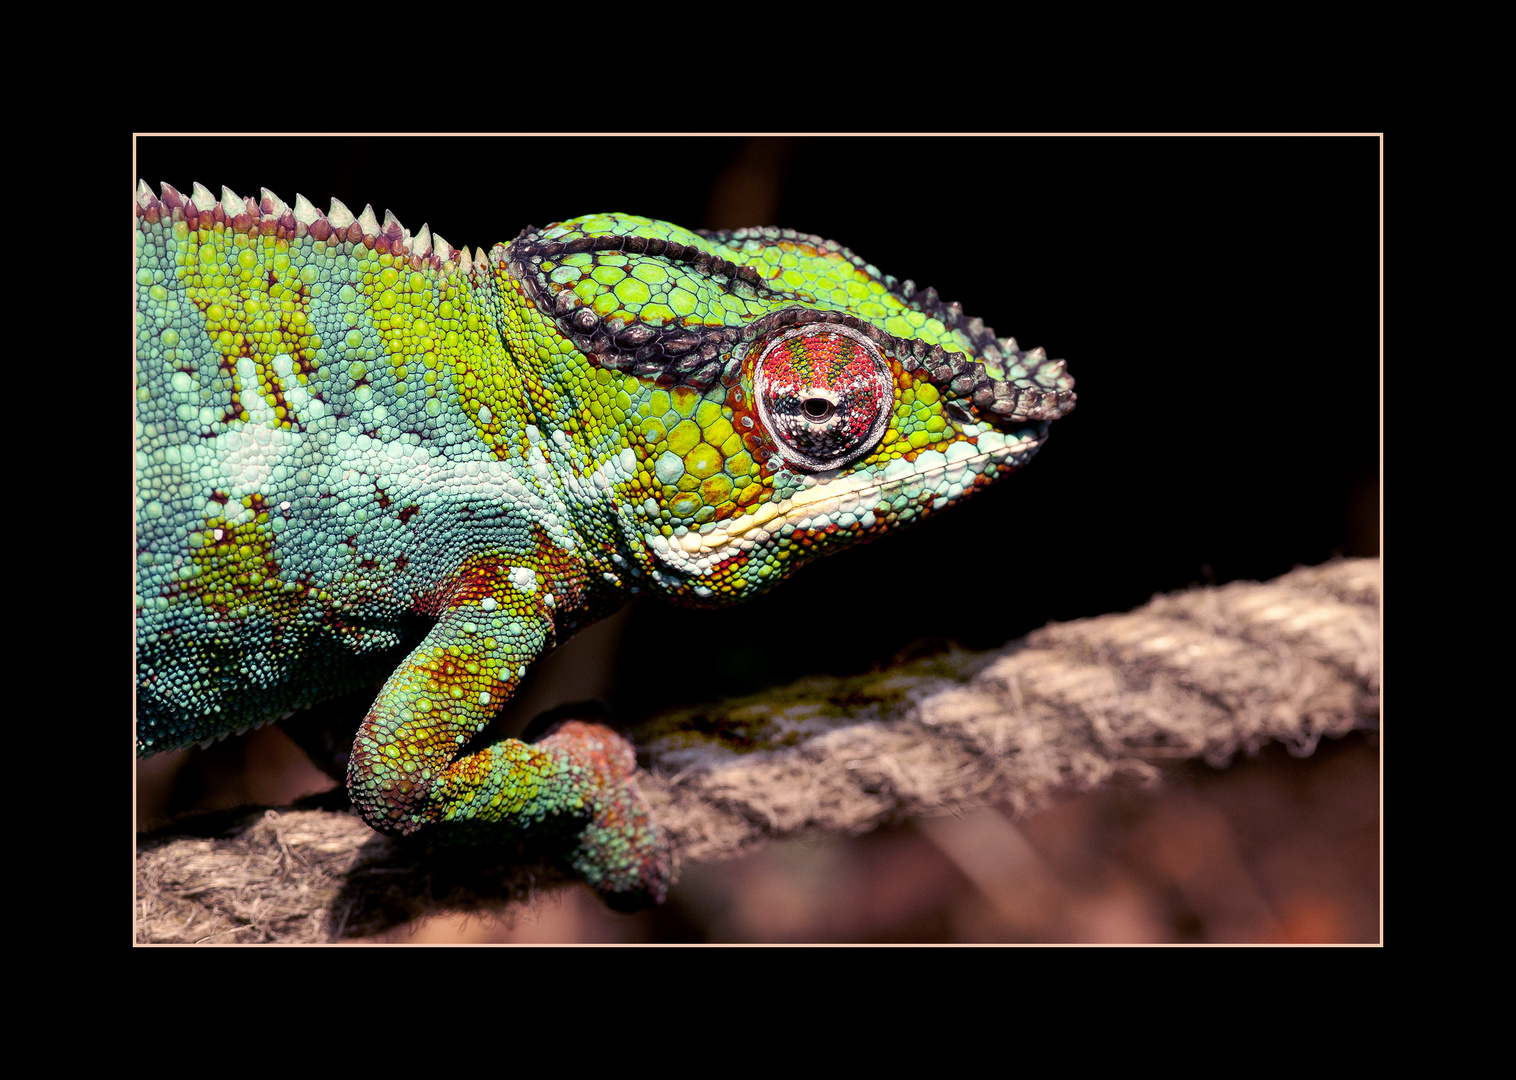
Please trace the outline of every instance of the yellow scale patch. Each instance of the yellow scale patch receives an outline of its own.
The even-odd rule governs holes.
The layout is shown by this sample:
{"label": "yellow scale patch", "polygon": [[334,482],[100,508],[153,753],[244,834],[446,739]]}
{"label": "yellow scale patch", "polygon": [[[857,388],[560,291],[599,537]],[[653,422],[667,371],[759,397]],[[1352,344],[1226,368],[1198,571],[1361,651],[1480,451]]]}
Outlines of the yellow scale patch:
{"label": "yellow scale patch", "polygon": [[[646,471],[643,487],[677,517],[699,523],[731,517],[761,498],[766,489],[749,443],[757,446],[757,435],[750,435],[746,441],[734,426],[734,412],[718,399],[725,392],[720,387],[704,395],[687,387],[653,390],[638,413],[637,432],[642,438],[637,451]],[[672,525],[662,527],[664,535],[672,535]]]}
{"label": "yellow scale patch", "polygon": [[[191,230],[186,222],[176,221],[173,227],[178,246],[177,271],[190,299],[204,316],[207,333],[233,383],[228,419],[246,422],[250,416],[242,395],[256,392],[269,404],[279,425],[289,429],[297,423],[273,366],[273,358],[282,353],[291,357],[296,369],[293,375],[303,381],[306,372],[314,370],[316,354],[323,344],[310,328],[310,286],[316,280],[313,275],[294,272],[289,242],[270,236],[229,233],[223,223]],[[253,360],[259,381],[257,387],[242,387],[237,360],[245,355]]]}
{"label": "yellow scale patch", "polygon": [[324,593],[313,595],[311,590],[295,582],[282,582],[274,552],[274,537],[268,514],[255,495],[241,500],[249,515],[232,525],[223,517],[208,518],[203,528],[193,533],[188,546],[194,573],[183,581],[183,596],[196,599],[218,618],[243,619],[257,613],[267,616],[277,625],[291,625],[303,606],[334,602],[334,598]]}
{"label": "yellow scale patch", "polygon": [[351,256],[369,261],[362,280],[363,308],[381,337],[383,358],[391,364],[397,397],[406,395],[408,385],[418,385],[427,398],[426,414],[437,418],[447,406],[440,393],[441,371],[450,369],[460,409],[498,458],[525,451],[525,444],[509,445],[505,433],[522,431],[525,418],[523,393],[541,393],[540,385],[523,382],[532,373],[515,367],[500,344],[488,307],[488,293],[476,293],[466,273],[451,272],[442,277],[428,266],[416,271],[403,259],[357,245]]}
{"label": "yellow scale patch", "polygon": [[[395,257],[388,253],[377,255],[360,245],[350,256],[365,263],[361,292],[366,302],[363,307],[383,344],[383,356],[389,360],[396,383],[394,390],[397,397],[405,397],[409,379],[430,388],[435,388],[441,339],[449,330],[442,321],[435,273],[414,270],[403,263],[397,267]],[[356,335],[350,345],[355,348],[361,344],[361,335]]]}

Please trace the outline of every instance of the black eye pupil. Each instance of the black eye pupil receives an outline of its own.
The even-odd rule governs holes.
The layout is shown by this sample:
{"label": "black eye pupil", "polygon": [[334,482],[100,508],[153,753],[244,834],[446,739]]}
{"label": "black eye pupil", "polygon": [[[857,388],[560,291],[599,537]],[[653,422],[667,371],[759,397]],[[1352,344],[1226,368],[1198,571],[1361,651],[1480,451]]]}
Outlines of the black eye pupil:
{"label": "black eye pupil", "polygon": [[806,416],[812,420],[823,420],[830,416],[833,410],[832,403],[823,398],[813,397],[805,400],[803,407]]}

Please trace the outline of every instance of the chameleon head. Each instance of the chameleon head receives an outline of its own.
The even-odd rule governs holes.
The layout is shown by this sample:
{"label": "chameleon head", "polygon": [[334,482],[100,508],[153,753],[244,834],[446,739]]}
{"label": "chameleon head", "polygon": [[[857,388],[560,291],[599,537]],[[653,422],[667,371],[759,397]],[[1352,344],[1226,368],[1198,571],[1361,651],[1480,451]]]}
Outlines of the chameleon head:
{"label": "chameleon head", "polygon": [[1065,365],[1003,339],[928,290],[891,278],[835,243],[774,228],[700,234],[628,215],[597,215],[522,234],[508,252],[525,315],[551,322],[588,364],[576,377],[615,391],[621,423],[608,426],[593,459],[618,525],[619,566],[640,586],[698,605],[724,603],[762,591],[815,556],[883,534],[951,504],[1021,466],[1042,446],[1051,420],[1072,410],[1075,399]]}

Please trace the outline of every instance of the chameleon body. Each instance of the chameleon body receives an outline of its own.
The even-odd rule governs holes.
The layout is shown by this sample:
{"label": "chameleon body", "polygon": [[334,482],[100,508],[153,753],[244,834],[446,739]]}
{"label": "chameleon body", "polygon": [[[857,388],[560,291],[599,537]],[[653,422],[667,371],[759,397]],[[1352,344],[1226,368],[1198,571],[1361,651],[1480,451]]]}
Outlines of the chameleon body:
{"label": "chameleon body", "polygon": [[885,275],[836,243],[776,228],[701,233],[622,213],[583,216],[474,253],[333,202],[330,214],[262,192],[262,200],[139,185],[136,198],[138,748],[142,756],[203,742],[386,679],[354,742],[347,772],[352,802],[377,830],[468,844],[547,835],[574,869],[618,907],[661,900],[670,879],[670,855],[634,785],[630,744],[596,723],[562,723],[535,743],[479,736],[536,659],[578,628],[645,592],[699,605],[736,602],[764,590],[813,557],[903,526],[979,490],[1028,461],[1075,399],[1063,363],[1016,347],[928,291]]}

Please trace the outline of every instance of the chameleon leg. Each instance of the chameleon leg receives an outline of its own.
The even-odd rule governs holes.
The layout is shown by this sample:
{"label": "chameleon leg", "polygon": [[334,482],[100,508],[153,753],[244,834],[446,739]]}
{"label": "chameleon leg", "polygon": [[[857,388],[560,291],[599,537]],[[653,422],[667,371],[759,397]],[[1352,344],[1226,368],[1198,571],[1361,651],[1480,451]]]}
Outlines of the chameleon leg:
{"label": "chameleon leg", "polygon": [[629,742],[606,727],[585,722],[560,723],[535,744],[506,738],[467,753],[463,748],[486,726],[546,644],[552,629],[550,610],[523,607],[527,599],[508,584],[489,595],[467,597],[449,609],[387,681],[357,734],[347,776],[350,795],[370,826],[392,835],[411,835],[424,830],[443,843],[488,843],[558,833],[564,836],[569,862],[613,907],[632,908],[663,900],[671,873],[668,853],[633,782],[634,759]]}

